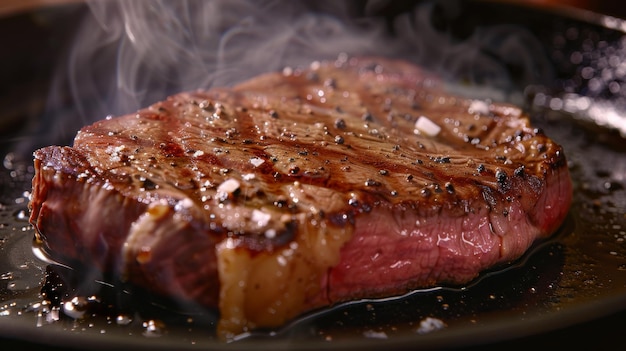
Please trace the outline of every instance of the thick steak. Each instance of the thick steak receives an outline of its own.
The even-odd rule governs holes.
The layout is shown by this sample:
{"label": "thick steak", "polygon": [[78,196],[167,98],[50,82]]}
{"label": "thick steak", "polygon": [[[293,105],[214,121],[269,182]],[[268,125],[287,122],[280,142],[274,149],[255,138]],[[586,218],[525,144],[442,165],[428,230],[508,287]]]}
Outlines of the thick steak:
{"label": "thick steak", "polygon": [[80,130],[72,147],[51,146],[36,151],[30,220],[50,257],[63,262],[76,262],[119,275],[128,281],[161,294],[220,309],[219,334],[227,338],[252,328],[277,326],[305,311],[352,299],[398,295],[415,288],[469,282],[485,269],[517,259],[536,239],[553,233],[565,218],[571,199],[571,182],[562,148],[530,125],[527,117],[516,107],[449,96],[441,91],[438,81],[407,62],[351,58],[263,75],[233,87],[178,94],[131,115],[103,120]]}

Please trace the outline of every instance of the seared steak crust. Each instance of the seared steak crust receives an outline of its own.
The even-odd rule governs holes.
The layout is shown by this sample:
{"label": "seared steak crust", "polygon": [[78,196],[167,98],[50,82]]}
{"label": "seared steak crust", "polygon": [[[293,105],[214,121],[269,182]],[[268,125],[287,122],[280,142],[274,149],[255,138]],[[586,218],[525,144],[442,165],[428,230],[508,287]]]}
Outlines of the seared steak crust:
{"label": "seared steak crust", "polygon": [[[536,239],[553,233],[565,218],[571,199],[571,182],[562,148],[530,125],[527,117],[516,107],[453,97],[442,92],[437,80],[409,63],[399,61],[351,58],[263,75],[233,87],[178,94],[131,115],[107,119],[81,129],[72,147],[48,147],[36,151],[30,218],[48,255],[62,262],[77,261],[117,275],[157,293],[220,309],[219,333],[226,337],[260,326],[277,326],[302,312],[346,300],[397,295],[418,287],[466,283],[487,268],[517,259]],[[420,127],[419,118],[436,126]]]}

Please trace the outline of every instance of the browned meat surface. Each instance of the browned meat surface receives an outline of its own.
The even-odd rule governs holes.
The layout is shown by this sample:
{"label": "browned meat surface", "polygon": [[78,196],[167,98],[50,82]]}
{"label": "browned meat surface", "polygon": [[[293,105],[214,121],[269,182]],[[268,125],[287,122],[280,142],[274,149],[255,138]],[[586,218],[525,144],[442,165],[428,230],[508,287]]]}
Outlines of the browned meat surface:
{"label": "browned meat surface", "polygon": [[[72,147],[51,146],[36,151],[30,220],[50,257],[63,262],[76,261],[116,275],[156,293],[220,309],[219,334],[226,338],[253,328],[277,326],[306,311],[352,299],[398,295],[415,288],[469,282],[483,270],[518,259],[536,239],[552,234],[565,218],[571,199],[571,183],[562,148],[533,127],[517,107],[446,96],[433,78],[409,63],[379,59],[351,59],[263,75],[234,87],[178,94],[131,115],[103,120],[80,130]],[[422,127],[423,120],[435,126]]]}

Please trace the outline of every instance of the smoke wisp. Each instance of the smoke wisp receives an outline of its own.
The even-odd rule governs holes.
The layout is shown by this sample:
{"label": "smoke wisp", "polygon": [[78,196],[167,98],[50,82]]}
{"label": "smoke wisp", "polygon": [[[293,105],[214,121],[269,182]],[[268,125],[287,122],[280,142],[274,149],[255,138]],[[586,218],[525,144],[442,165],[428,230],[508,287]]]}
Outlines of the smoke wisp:
{"label": "smoke wisp", "polygon": [[461,40],[435,24],[438,20],[454,21],[463,16],[463,2],[415,2],[405,11],[391,14],[384,12],[393,2],[381,0],[365,1],[195,0],[168,1],[164,0],[91,0],[71,46],[57,71],[50,94],[50,111],[40,125],[36,145],[27,144],[27,151],[48,144],[70,144],[74,134],[81,126],[106,117],[130,113],[179,92],[234,84],[264,72],[280,70],[287,66],[303,66],[317,60],[335,59],[339,54],[381,56],[406,59],[440,74],[444,79],[489,85],[491,91],[510,91],[512,84],[510,66],[516,67],[517,79],[526,82],[549,76],[548,65],[534,39],[522,27],[500,26],[474,30]]}

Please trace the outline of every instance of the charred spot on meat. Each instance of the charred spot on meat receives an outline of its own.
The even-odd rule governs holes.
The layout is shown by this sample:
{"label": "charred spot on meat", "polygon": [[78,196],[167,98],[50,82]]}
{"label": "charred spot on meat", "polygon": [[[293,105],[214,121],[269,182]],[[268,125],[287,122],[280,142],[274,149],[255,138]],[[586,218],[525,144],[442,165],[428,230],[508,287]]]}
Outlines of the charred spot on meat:
{"label": "charred spot on meat", "polygon": [[301,313],[348,300],[399,295],[416,288],[467,283],[486,269],[518,259],[534,242],[555,232],[566,216],[571,200],[571,183],[562,147],[531,126],[527,117],[515,106],[463,99],[446,94],[436,78],[407,62],[383,59],[354,58],[316,64],[306,69],[293,69],[262,75],[233,87],[182,93],[132,114],[100,121],[79,130],[72,147],[50,146],[36,151],[30,219],[46,253],[59,262],[79,262],[160,294],[219,310],[218,332],[224,339],[255,328],[280,326]]}

